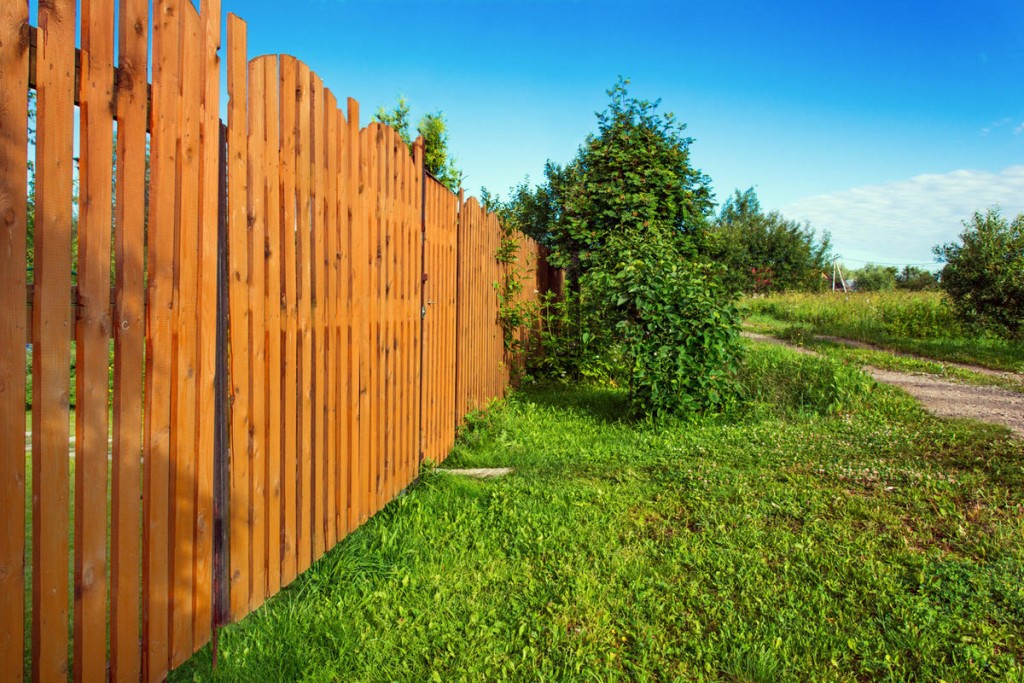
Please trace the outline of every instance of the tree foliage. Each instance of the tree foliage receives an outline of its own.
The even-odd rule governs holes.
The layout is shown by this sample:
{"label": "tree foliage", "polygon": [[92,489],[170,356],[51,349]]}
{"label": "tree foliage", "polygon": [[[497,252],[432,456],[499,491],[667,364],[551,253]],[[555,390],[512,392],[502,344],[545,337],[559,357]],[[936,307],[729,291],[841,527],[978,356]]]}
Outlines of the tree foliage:
{"label": "tree foliage", "polygon": [[690,164],[690,139],[673,115],[658,112],[658,103],[634,98],[627,91],[628,81],[619,80],[608,92],[610,103],[597,117],[597,132],[587,137],[573,160],[564,166],[548,162],[543,185],[532,189],[524,183],[515,188],[502,210],[503,217],[550,248],[550,263],[566,268],[568,284],[565,297],[552,316],[562,325],[549,330],[544,344],[558,353],[557,367],[576,377],[602,372],[629,386],[632,412],[645,415],[689,414],[717,410],[733,399],[732,381],[738,350],[738,320],[736,310],[721,280],[721,271],[706,258],[707,227],[714,207],[709,178]]}
{"label": "tree foliage", "polygon": [[897,289],[908,291],[933,291],[939,289],[939,281],[935,274],[918,267],[907,265],[895,276],[895,285]]}
{"label": "tree foliage", "polygon": [[[446,118],[440,110],[422,115],[416,129],[418,134],[424,138],[424,164],[427,172],[447,187],[453,192],[458,192],[463,180],[463,173],[458,168],[449,148],[449,136]],[[411,151],[414,141],[411,134],[411,107],[405,96],[400,96],[394,108],[389,110],[381,105],[374,114],[374,120],[389,126],[395,130]]]}
{"label": "tree foliage", "polygon": [[898,271],[895,267],[869,263],[858,270],[852,271],[847,275],[847,279],[853,281],[855,290],[861,292],[870,292],[891,291],[896,288]]}
{"label": "tree foliage", "polygon": [[828,281],[821,278],[831,262],[831,240],[828,231],[818,235],[811,226],[787,219],[776,210],[765,214],[755,191],[752,187],[741,193],[738,189],[723,205],[713,227],[710,254],[727,268],[729,280],[733,287],[748,294],[793,290],[819,290]]}
{"label": "tree foliage", "polygon": [[689,148],[693,140],[684,134],[685,128],[671,113],[658,113],[658,103],[634,98],[627,93],[628,81],[620,80],[608,92],[610,99],[607,109],[597,115],[598,133],[588,136],[573,162],[564,168],[550,163],[546,171],[549,189],[560,208],[551,229],[553,257],[559,265],[568,266],[579,260],[580,275],[604,255],[615,253],[615,238],[641,238],[688,246],[684,251],[695,254],[705,235],[706,222],[713,208],[710,179],[690,164]]}
{"label": "tree foliage", "polygon": [[946,264],[941,272],[941,287],[949,296],[957,313],[963,320],[1019,336],[1024,332],[1024,214],[1019,214],[1010,222],[996,209],[991,209],[984,213],[976,212],[970,220],[963,223],[964,227],[960,240],[935,247],[934,252]]}

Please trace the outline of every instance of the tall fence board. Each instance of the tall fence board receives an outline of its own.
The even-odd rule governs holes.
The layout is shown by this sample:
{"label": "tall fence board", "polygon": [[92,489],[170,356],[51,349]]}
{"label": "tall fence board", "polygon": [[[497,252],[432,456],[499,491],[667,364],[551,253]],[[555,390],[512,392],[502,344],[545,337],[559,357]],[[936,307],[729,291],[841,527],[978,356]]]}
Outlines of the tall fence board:
{"label": "tall fence board", "polygon": [[17,436],[25,431],[26,372],[24,346],[30,334],[26,326],[27,273],[26,266],[27,236],[27,203],[29,43],[27,3],[10,2],[0,9],[0,125],[0,312],[0,432],[8,436],[0,440],[0,593],[5,597],[0,602],[0,670],[11,676],[13,681],[21,681],[25,638],[26,500],[26,455],[23,440]]}
{"label": "tall fence board", "polygon": [[469,198],[460,208],[459,219],[458,268],[458,326],[457,333],[459,344],[457,359],[456,413],[460,415],[485,408],[489,400],[503,397],[509,374],[505,358],[504,340],[499,323],[499,301],[493,284],[504,278],[504,267],[495,256],[500,245],[501,231],[496,216],[485,211],[475,198]]}
{"label": "tall fence board", "polygon": [[114,365],[111,497],[110,678],[115,681],[139,680],[141,673],[140,628],[140,568],[142,545],[140,536],[143,428],[142,415],[145,331],[143,302],[146,202],[147,82],[143,75],[148,62],[149,6],[147,0],[132,0],[121,5],[122,19],[118,27],[119,57],[115,198],[115,256]]}
{"label": "tall fence board", "polygon": [[426,311],[423,328],[424,370],[420,399],[423,407],[421,433],[423,456],[436,463],[443,461],[455,437],[455,387],[454,383],[456,354],[456,267],[459,218],[459,198],[433,178],[426,177],[424,197],[424,240],[425,248],[423,305]]}
{"label": "tall fence board", "polygon": [[[154,0],[92,0],[81,2],[39,2],[39,29],[28,26],[28,3],[8,3],[0,13],[0,423],[7,434],[28,433],[30,448],[8,437],[0,445],[0,667],[8,679],[158,681],[209,641],[216,628],[255,609],[410,485],[424,460],[443,461],[454,442],[459,419],[504,394],[512,371],[498,318],[496,284],[515,267],[526,283],[520,299],[533,302],[551,283],[535,242],[521,237],[518,264],[499,263],[500,224],[474,200],[456,195],[425,172],[423,140],[409,147],[394,130],[376,122],[360,128],[358,101],[340,102],[318,75],[294,57],[269,55],[247,60],[245,22],[229,14],[226,35],[227,121],[223,149],[220,135],[221,3]],[[34,219],[25,174],[33,149],[36,157]],[[36,89],[36,139],[29,144],[28,94]],[[225,449],[215,450],[218,414],[225,414]],[[224,474],[223,494],[214,489],[214,469]],[[79,194],[74,193],[72,160],[78,158]],[[218,342],[219,317],[226,318],[226,338]],[[31,574],[31,611],[24,602]],[[70,430],[72,395],[77,419]]]}

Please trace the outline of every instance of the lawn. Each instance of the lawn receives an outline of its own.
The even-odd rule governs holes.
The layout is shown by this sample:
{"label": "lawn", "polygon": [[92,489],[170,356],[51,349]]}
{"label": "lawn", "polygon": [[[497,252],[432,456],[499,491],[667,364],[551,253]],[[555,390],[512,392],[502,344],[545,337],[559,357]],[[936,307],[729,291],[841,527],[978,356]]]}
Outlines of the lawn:
{"label": "lawn", "polygon": [[427,467],[415,485],[262,608],[221,634],[218,668],[211,670],[209,645],[171,675],[171,680],[489,681],[494,680],[1021,680],[1024,676],[1024,445],[998,427],[932,418],[896,389],[875,385],[852,365],[752,344],[742,376],[749,402],[725,418],[659,423],[626,423],[624,392],[615,388],[551,386],[525,388],[468,425],[445,466],[511,466],[515,472],[496,480],[467,480]]}

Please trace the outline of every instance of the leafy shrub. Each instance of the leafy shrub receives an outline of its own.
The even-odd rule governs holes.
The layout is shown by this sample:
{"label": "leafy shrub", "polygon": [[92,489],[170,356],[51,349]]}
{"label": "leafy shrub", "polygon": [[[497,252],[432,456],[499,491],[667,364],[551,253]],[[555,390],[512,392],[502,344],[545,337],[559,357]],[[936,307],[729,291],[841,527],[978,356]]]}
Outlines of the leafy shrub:
{"label": "leafy shrub", "polygon": [[777,211],[764,213],[753,187],[743,192],[737,190],[723,205],[711,233],[707,251],[712,259],[723,264],[728,272],[728,281],[733,288],[749,294],[794,290],[818,290],[824,287],[822,276],[831,260],[831,238],[827,231],[819,235],[811,226],[787,219]]}
{"label": "leafy shrub", "polygon": [[633,414],[657,415],[714,411],[732,401],[732,376],[738,345],[738,319],[731,295],[721,283],[716,269],[706,261],[707,226],[713,207],[710,180],[690,163],[689,148],[692,141],[674,115],[657,112],[658,103],[632,98],[623,80],[608,91],[610,102],[606,110],[598,115],[598,133],[587,137],[574,160],[564,168],[550,163],[546,167],[547,184],[533,192],[521,184],[501,211],[503,219],[551,248],[549,263],[566,269],[565,297],[547,304],[540,336],[545,374],[571,379],[594,377],[629,386]]}
{"label": "leafy shrub", "polygon": [[1010,223],[996,210],[989,210],[984,215],[977,211],[969,222],[965,220],[959,243],[949,243],[934,248],[936,255],[946,262],[941,275],[941,287],[949,295],[958,316],[964,321],[1003,331],[1016,338],[1024,331],[1024,214],[1020,214]]}
{"label": "leafy shrub", "polygon": [[660,417],[670,414],[695,414],[722,411],[735,400],[734,374],[738,357],[738,313],[711,265],[697,260],[686,261],[671,257],[671,251],[660,257],[628,250],[618,268],[593,277],[595,289],[605,293],[616,309],[617,330],[622,346],[624,365],[628,375],[630,408],[633,414]]}
{"label": "leafy shrub", "polygon": [[583,315],[581,311],[590,307],[579,294],[568,292],[559,297],[549,292],[544,296],[539,337],[539,352],[531,355],[528,361],[528,368],[533,375],[559,380],[585,380],[591,383],[617,385],[626,383],[628,375],[624,370],[621,344],[614,339],[608,326],[602,323],[601,318],[593,315]]}

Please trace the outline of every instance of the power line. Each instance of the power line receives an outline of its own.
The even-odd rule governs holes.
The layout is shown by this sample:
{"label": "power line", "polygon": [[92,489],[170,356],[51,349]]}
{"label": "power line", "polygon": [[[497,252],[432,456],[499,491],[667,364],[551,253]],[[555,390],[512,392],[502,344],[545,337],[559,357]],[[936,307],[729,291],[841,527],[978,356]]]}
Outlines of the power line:
{"label": "power line", "polygon": [[942,262],[935,261],[927,262],[886,262],[870,260],[865,260],[838,256],[834,259],[845,262],[850,261],[860,263],[878,265],[903,266],[903,265],[912,266],[935,266],[942,265]]}

